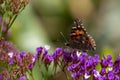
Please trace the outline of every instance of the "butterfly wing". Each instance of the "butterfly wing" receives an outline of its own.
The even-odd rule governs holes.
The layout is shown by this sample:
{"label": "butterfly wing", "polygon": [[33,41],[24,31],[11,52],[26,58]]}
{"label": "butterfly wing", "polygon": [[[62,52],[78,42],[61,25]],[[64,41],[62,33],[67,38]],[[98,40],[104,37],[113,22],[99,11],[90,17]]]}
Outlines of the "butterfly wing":
{"label": "butterfly wing", "polygon": [[72,28],[70,36],[71,38],[69,43],[67,43],[68,46],[74,49],[76,49],[80,51],[94,50],[96,49],[96,45],[94,39],[89,35],[88,34],[86,31],[86,30],[83,25],[81,21],[82,20],[76,19],[72,25]]}
{"label": "butterfly wing", "polygon": [[76,19],[72,25],[71,35],[70,33],[70,35],[72,40],[75,40],[80,38],[80,36],[83,36],[87,34],[86,30],[83,25],[81,20],[77,19]]}

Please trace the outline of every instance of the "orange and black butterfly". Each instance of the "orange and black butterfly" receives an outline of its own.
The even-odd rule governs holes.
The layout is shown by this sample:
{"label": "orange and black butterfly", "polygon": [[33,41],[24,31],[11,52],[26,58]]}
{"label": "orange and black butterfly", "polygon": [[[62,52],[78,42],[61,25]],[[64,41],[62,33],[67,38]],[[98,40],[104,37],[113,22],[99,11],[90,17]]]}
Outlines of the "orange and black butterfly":
{"label": "orange and black butterfly", "polygon": [[70,36],[70,40],[67,44],[66,42],[66,46],[68,46],[74,49],[77,49],[79,51],[84,51],[82,52],[86,51],[85,52],[89,50],[95,50],[96,49],[96,45],[94,40],[87,32],[83,25],[81,20],[77,19],[76,19],[72,25],[72,28]]}

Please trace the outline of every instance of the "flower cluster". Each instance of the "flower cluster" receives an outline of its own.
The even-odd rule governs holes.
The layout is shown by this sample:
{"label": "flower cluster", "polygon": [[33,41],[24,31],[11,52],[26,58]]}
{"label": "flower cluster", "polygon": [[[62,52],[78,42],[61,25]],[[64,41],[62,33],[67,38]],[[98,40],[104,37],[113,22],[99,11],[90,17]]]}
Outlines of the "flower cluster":
{"label": "flower cluster", "polygon": [[38,47],[36,50],[37,52],[38,58],[42,58],[41,59],[46,65],[50,65],[50,64],[53,60],[56,65],[59,61],[59,59],[62,55],[62,48],[56,48],[55,52],[53,54],[49,54],[47,49],[42,47]]}
{"label": "flower cluster", "polygon": [[[77,63],[75,60],[68,68],[68,72],[69,70],[72,74],[72,77],[76,80],[80,79],[81,77],[85,79],[86,80],[91,79],[91,76],[93,80],[118,80],[120,79],[119,74],[120,76],[120,72],[119,70],[117,74],[115,70],[120,68],[116,67],[118,68],[115,68],[116,59],[115,63],[112,61],[112,58],[109,54],[106,59],[105,57],[101,60],[100,60],[98,55],[93,56],[89,56],[85,53],[82,53],[81,56],[77,57],[77,61],[78,59]],[[102,65],[101,66],[101,70],[99,72],[96,67],[97,67],[98,64]],[[116,57],[119,58],[120,58],[120,56]],[[119,64],[118,62],[117,65]]]}
{"label": "flower cluster", "polygon": [[[44,64],[49,65],[53,62],[56,68],[58,66],[63,70],[61,71],[65,71],[66,68],[70,74],[71,72],[71,76],[70,76],[66,74],[69,78],[70,77],[75,80],[82,80],[80,79],[88,80],[90,79],[95,80],[119,80],[120,78],[120,56],[117,57],[114,63],[112,60],[112,58],[109,54],[107,57],[103,57],[101,60],[99,57],[99,55],[90,56],[86,53],[82,53],[79,55],[78,56],[78,51],[72,50],[74,51],[70,52],[67,50],[62,50],[62,48],[56,48],[55,52],[52,54],[48,54],[48,50],[47,50],[44,48],[40,47],[36,49],[38,55],[40,55],[39,58],[41,58],[44,63]],[[98,65],[100,68],[101,66],[100,70],[97,70]]]}
{"label": "flower cluster", "polygon": [[6,37],[7,35],[8,34],[9,34],[8,30],[9,30],[15,20],[20,12],[25,8],[29,1],[30,0],[0,0],[0,32],[1,30],[0,34],[3,34],[1,35],[0,36],[1,37],[2,36],[3,38],[3,36]]}
{"label": "flower cluster", "polygon": [[0,42],[0,80],[26,80],[26,73],[28,70],[31,71],[36,61],[37,56],[33,54],[24,52],[21,52],[18,50],[16,48],[11,42],[4,40],[6,39],[1,39]]}
{"label": "flower cluster", "polygon": [[6,13],[6,9],[10,14],[14,14],[18,13],[28,4],[29,0],[1,0],[0,3],[1,14],[2,13]]}
{"label": "flower cluster", "polygon": [[[18,50],[16,48],[12,43],[8,41],[3,38],[0,41],[0,72],[0,80],[4,80],[2,79],[9,80],[27,80],[28,78],[26,74],[26,72],[30,72],[32,71],[35,64],[38,61],[40,65],[43,64],[44,64],[47,70],[51,64],[52,63],[54,63],[55,72],[58,66],[61,70],[65,73],[66,77],[74,80],[82,80],[80,79],[89,80],[89,79],[96,80],[119,80],[120,78],[120,55],[118,56],[117,57],[115,61],[113,62],[111,55],[105,56],[101,59],[100,60],[99,55],[89,56],[87,53],[83,52],[79,52],[75,50],[71,51],[65,49],[64,51],[62,48],[56,48],[56,49],[53,54],[49,54],[48,49],[43,47],[40,47],[36,48],[36,50],[37,54],[28,53],[24,52],[21,52]],[[100,67],[98,71],[97,67]],[[67,73],[66,71],[67,69]],[[69,75],[70,74],[72,75]]]}
{"label": "flower cluster", "polygon": [[25,8],[29,1],[30,0],[0,0],[0,80],[24,80],[28,79],[26,73],[27,72],[29,72],[31,75],[33,67],[36,61],[37,56],[31,53],[21,52],[11,43],[13,42],[8,41],[7,38],[8,37],[10,32],[9,31],[9,30],[17,17],[20,12]]}

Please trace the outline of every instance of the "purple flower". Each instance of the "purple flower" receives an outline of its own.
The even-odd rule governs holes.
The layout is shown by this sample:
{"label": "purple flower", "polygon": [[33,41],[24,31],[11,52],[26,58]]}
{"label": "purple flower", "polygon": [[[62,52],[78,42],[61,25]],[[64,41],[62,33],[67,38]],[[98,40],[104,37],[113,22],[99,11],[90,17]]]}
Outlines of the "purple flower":
{"label": "purple flower", "polygon": [[105,56],[101,61],[101,66],[107,68],[105,67],[109,67],[113,66],[112,58],[111,55],[108,55],[107,58]]}
{"label": "purple flower", "polygon": [[37,49],[36,47],[36,52],[41,53],[43,49],[43,47],[38,47]]}
{"label": "purple flower", "polygon": [[100,76],[96,78],[94,76],[93,80],[106,80],[104,76]]}
{"label": "purple flower", "polygon": [[80,77],[76,74],[78,73],[73,73],[71,76],[76,80],[80,79],[78,78]]}
{"label": "purple flower", "polygon": [[113,72],[111,71],[110,70],[107,74],[107,79],[110,80],[114,80],[114,76],[115,76]]}
{"label": "purple flower", "polygon": [[34,53],[31,64],[29,65],[29,69],[32,69],[36,61],[37,57],[36,53],[35,55]]}
{"label": "purple flower", "polygon": [[75,63],[79,62],[79,55],[80,55],[78,51],[74,50],[71,52],[71,55],[73,63]]}
{"label": "purple flower", "polygon": [[27,77],[23,76],[18,79],[19,80],[26,80],[26,78]]}
{"label": "purple flower", "polygon": [[0,76],[0,80],[3,80],[3,77],[1,73]]}
{"label": "purple flower", "polygon": [[63,55],[63,60],[64,60],[66,64],[72,61],[71,53],[67,51],[64,50],[63,53],[62,57]]}
{"label": "purple flower", "polygon": [[115,74],[120,74],[120,55],[118,56],[117,57],[115,61],[113,66],[113,70]]}
{"label": "purple flower", "polygon": [[74,72],[78,71],[79,67],[79,65],[77,64],[73,64],[70,66],[68,66],[68,71],[70,71]]}
{"label": "purple flower", "polygon": [[85,63],[86,59],[88,55],[87,53],[83,53],[78,57],[80,62],[83,63]]}
{"label": "purple flower", "polygon": [[88,61],[87,59],[85,63],[87,64],[85,64],[87,68],[91,68],[93,65],[93,59],[90,55],[88,58]]}
{"label": "purple flower", "polygon": [[113,66],[113,64],[111,55],[108,55],[107,58],[108,65],[109,67]]}
{"label": "purple flower", "polygon": [[98,71],[94,69],[92,73],[93,73],[94,77],[96,78],[100,77],[99,71]]}
{"label": "purple flower", "polygon": [[44,52],[42,56],[42,61],[48,53],[48,51],[45,47],[44,49]]}
{"label": "purple flower", "polygon": [[108,65],[108,63],[105,57],[101,60],[101,64],[102,68],[106,68]]}
{"label": "purple flower", "polygon": [[9,62],[10,65],[14,64],[14,58],[11,58]]}
{"label": "purple flower", "polygon": [[28,54],[25,52],[21,52],[20,55],[21,59],[22,58]]}
{"label": "purple flower", "polygon": [[36,51],[39,58],[40,57],[43,49],[43,47],[39,47],[37,49],[36,47]]}
{"label": "purple flower", "polygon": [[62,48],[56,48],[56,49],[53,55],[53,58],[56,64],[59,60],[59,58],[62,54]]}
{"label": "purple flower", "polygon": [[32,63],[29,65],[29,69],[32,69],[34,65]]}
{"label": "purple flower", "polygon": [[120,76],[117,76],[117,74],[114,78],[114,80],[120,80]]}
{"label": "purple flower", "polygon": [[106,69],[104,68],[102,68],[102,70],[100,72],[101,75],[104,75],[106,73]]}
{"label": "purple flower", "polygon": [[72,79],[73,77],[75,80],[79,80],[79,79],[82,74],[78,72],[76,73],[72,73],[71,77],[72,75]]}
{"label": "purple flower", "polygon": [[27,53],[25,52],[20,52],[17,56],[18,61],[19,60],[22,60],[23,57],[27,55]]}
{"label": "purple flower", "polygon": [[116,61],[119,62],[120,62],[120,54],[118,57],[117,55]]}
{"label": "purple flower", "polygon": [[58,57],[59,56],[62,54],[62,48],[56,48],[54,55],[55,53]]}
{"label": "purple flower", "polygon": [[93,63],[95,67],[100,61],[99,58],[99,55],[96,54],[93,58]]}
{"label": "purple flower", "polygon": [[10,80],[10,78],[7,78],[7,80]]}
{"label": "purple flower", "polygon": [[38,55],[34,54],[33,55],[32,63],[35,63],[37,58],[37,56]]}
{"label": "purple flower", "polygon": [[53,59],[52,55],[48,55],[48,54],[43,58],[45,59],[43,59],[45,64],[50,64],[51,63]]}
{"label": "purple flower", "polygon": [[10,58],[9,63],[11,66],[14,62],[14,58],[13,57],[14,53],[13,52],[9,52],[8,55]]}

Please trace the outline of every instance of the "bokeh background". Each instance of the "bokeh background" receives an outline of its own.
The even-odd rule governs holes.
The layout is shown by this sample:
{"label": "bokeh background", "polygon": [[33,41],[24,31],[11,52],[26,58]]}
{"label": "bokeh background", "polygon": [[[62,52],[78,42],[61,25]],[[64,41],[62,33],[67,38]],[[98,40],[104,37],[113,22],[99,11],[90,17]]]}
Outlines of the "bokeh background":
{"label": "bokeh background", "polygon": [[[102,56],[107,54],[111,54],[114,57],[118,55],[120,51],[120,0],[30,0],[30,2],[28,6],[21,12],[16,20],[13,25],[11,29],[11,36],[10,38],[17,47],[22,51],[30,52],[35,53],[35,51],[36,47],[41,46],[50,45],[51,49],[50,48],[50,53],[52,53],[56,47],[64,47],[65,40],[63,38],[60,34],[60,32],[62,32],[68,41],[70,36],[71,25],[73,21],[74,18],[82,18],[83,20],[84,25],[87,31],[95,40],[97,47],[96,51],[89,53],[89,54],[93,53],[93,54],[97,53],[101,55]],[[35,70],[36,76],[36,80],[40,80],[40,74],[36,74],[38,73]],[[35,68],[36,70],[38,69],[36,68]]]}

